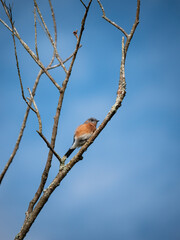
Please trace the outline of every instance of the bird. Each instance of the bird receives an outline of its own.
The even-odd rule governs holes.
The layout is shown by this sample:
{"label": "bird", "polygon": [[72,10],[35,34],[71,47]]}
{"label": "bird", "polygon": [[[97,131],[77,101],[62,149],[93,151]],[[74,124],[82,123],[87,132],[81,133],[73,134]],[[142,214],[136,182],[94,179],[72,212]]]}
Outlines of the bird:
{"label": "bird", "polygon": [[80,147],[84,145],[86,142],[92,135],[95,132],[97,124],[100,121],[95,118],[92,117],[88,119],[82,124],[77,127],[74,134],[73,143],[71,147],[69,149],[64,156],[66,158],[68,158],[75,149]]}

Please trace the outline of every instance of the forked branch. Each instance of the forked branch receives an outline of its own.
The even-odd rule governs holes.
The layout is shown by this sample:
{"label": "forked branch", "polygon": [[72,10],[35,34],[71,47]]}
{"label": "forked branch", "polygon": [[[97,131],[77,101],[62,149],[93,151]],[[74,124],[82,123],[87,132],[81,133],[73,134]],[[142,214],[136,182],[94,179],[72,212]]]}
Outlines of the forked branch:
{"label": "forked branch", "polygon": [[[61,91],[61,87],[59,85],[50,74],[43,64],[42,63],[37,57],[36,55],[30,48],[22,39],[19,34],[17,30],[14,25],[13,30],[9,27],[6,23],[5,25],[13,34],[13,31],[14,29],[14,34],[18,39],[22,45],[30,55],[37,64],[42,68],[45,73],[56,87],[59,91]],[[4,1],[2,0],[0,0],[7,16],[10,22],[11,17],[8,11],[8,9]],[[0,21],[3,23],[4,24],[4,21]]]}

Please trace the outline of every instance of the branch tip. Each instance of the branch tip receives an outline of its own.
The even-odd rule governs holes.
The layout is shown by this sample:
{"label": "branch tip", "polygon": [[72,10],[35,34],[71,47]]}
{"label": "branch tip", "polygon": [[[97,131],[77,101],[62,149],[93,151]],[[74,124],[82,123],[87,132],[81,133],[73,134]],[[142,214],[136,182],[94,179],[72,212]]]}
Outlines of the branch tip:
{"label": "branch tip", "polygon": [[77,35],[78,30],[74,31],[73,32],[73,33],[77,40],[78,42],[78,33]]}

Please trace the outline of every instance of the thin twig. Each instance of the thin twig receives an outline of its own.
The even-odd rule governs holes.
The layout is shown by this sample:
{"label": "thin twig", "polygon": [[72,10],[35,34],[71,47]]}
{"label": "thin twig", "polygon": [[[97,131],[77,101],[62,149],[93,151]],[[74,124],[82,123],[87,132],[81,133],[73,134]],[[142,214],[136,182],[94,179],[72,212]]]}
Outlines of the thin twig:
{"label": "thin twig", "polygon": [[48,147],[53,153],[59,161],[61,164],[61,158],[55,151],[51,145],[42,133],[43,132],[38,131],[37,132],[43,140],[44,140]]}
{"label": "thin twig", "polygon": [[16,61],[16,65],[18,73],[19,80],[20,82],[22,97],[23,99],[26,103],[31,109],[32,110],[35,112],[36,112],[29,104],[25,97],[24,92],[22,80],[21,76],[20,71],[19,63],[17,53],[16,44],[14,34],[14,24],[12,18],[12,12],[10,7],[9,6],[9,10],[11,14],[10,16],[11,16],[10,20],[12,28],[12,35],[14,47],[15,57]]}
{"label": "thin twig", "polygon": [[36,111],[35,112],[37,116],[39,124],[39,132],[42,133],[42,123],[39,111],[34,99],[34,98],[31,92],[30,88],[28,88],[29,93],[31,98],[29,100],[30,102],[31,100],[34,106]]}
{"label": "thin twig", "polygon": [[85,12],[84,16],[81,23],[81,27],[79,37],[77,38],[77,42],[76,46],[72,59],[70,66],[68,70],[68,74],[66,76],[65,80],[63,82],[62,86],[62,90],[65,91],[66,87],[70,77],[73,65],[74,65],[74,62],[76,58],[77,53],[79,49],[82,36],[84,29],[84,27],[87,16],[92,0],[90,0]]}
{"label": "thin twig", "polygon": [[34,3],[40,18],[47,33],[49,39],[54,49],[56,56],[57,59],[61,65],[67,75],[67,70],[64,64],[63,63],[63,62],[60,57],[57,50],[56,45],[55,45],[52,37],[46,24],[43,17],[42,16],[41,12],[36,1],[37,0],[34,0]]}
{"label": "thin twig", "polygon": [[48,36],[46,31],[40,19],[39,20],[39,16],[37,16],[37,19],[41,27],[46,35]]}
{"label": "thin twig", "polygon": [[97,0],[97,2],[98,2],[101,9],[103,13],[102,19],[103,18],[108,22],[114,26],[118,29],[128,38],[128,35],[125,30],[114,22],[112,21],[108,18],[107,18],[103,7],[101,2],[99,1],[101,0]]}
{"label": "thin twig", "polygon": [[[49,70],[59,67],[61,64],[60,63],[47,68]],[[65,63],[72,58],[75,53],[71,54],[68,58],[63,61],[63,63]],[[82,46],[81,44],[79,47],[79,50]]]}
{"label": "thin twig", "polygon": [[78,42],[78,33],[77,35],[78,30],[74,31],[73,32],[73,33],[77,40]]}
{"label": "thin twig", "polygon": [[[48,70],[50,70],[56,68],[62,65],[60,63],[53,66],[45,68]],[[3,25],[4,24],[5,27],[12,32],[12,29],[1,19],[0,18],[0,23],[1,21]],[[73,57],[74,53],[72,54],[68,57],[68,58],[63,61],[63,65],[65,63]],[[81,45],[78,47],[80,48],[83,46]],[[42,27],[43,29],[43,24]],[[15,36],[17,37],[16,34]],[[41,25],[41,22],[40,23]]]}
{"label": "thin twig", "polygon": [[1,18],[0,21],[8,30],[12,32],[12,30]]}
{"label": "thin twig", "polygon": [[84,7],[87,9],[87,6],[85,4],[82,0],[80,0]]}
{"label": "thin twig", "polygon": [[114,26],[118,29],[127,37],[128,37],[128,35],[125,30],[114,22],[110,20],[110,19],[105,16],[102,16],[104,19]]}
{"label": "thin twig", "polygon": [[38,60],[39,58],[38,50],[37,43],[37,20],[36,22],[37,18],[36,13],[36,8],[34,5],[34,22],[35,36],[35,47],[37,58]]}
{"label": "thin twig", "polygon": [[55,42],[54,43],[56,47],[57,44],[57,29],[55,17],[54,10],[52,5],[51,0],[49,0],[49,3],[51,11],[53,22],[54,28]]}
{"label": "thin twig", "polygon": [[137,0],[137,2],[136,15],[135,20],[130,33],[127,39],[125,46],[125,56],[126,58],[126,54],[130,43],[136,29],[139,23],[140,6],[140,0]]}

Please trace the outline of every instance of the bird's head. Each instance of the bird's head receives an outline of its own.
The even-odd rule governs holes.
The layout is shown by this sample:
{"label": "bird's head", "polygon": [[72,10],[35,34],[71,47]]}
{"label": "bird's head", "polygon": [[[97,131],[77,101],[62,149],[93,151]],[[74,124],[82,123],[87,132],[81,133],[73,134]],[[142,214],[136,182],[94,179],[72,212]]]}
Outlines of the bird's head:
{"label": "bird's head", "polygon": [[100,120],[98,120],[95,118],[90,118],[86,120],[86,123],[92,123],[96,126],[99,121]]}

